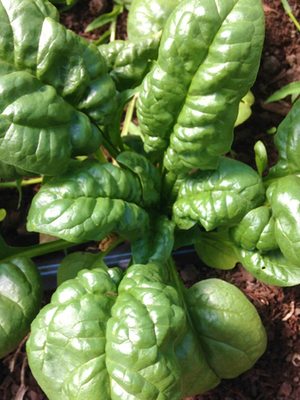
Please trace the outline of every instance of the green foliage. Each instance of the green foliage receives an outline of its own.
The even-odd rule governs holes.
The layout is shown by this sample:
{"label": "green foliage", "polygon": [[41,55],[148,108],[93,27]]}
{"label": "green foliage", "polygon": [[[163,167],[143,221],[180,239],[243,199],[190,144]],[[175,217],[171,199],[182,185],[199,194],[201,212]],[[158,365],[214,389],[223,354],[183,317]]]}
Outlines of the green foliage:
{"label": "green foliage", "polygon": [[20,257],[5,263],[3,261],[0,265],[0,359],[13,350],[29,332],[31,323],[39,311],[42,295],[42,286],[40,274],[34,263],[30,260],[24,257]]}
{"label": "green foliage", "polygon": [[59,174],[67,170],[71,156],[88,154],[98,149],[101,143],[101,133],[95,124],[106,124],[112,121],[116,108],[116,93],[114,84],[108,75],[105,63],[95,46],[57,23],[58,13],[50,3],[39,0],[11,0],[7,2],[0,1],[0,21],[2,28],[1,34],[2,38],[0,49],[0,89],[2,94],[0,101],[0,160],[5,163],[32,173],[51,175]]}
{"label": "green foliage", "polygon": [[156,60],[161,37],[161,32],[140,38],[136,40],[126,41],[117,40],[105,45],[97,47],[105,60],[110,74],[116,85],[117,89],[121,91],[138,86],[149,71],[151,66],[151,60]]}
{"label": "green foliage", "polygon": [[256,310],[240,291],[228,283],[217,280],[208,280],[197,284],[188,291],[181,287],[177,290],[185,290],[182,297],[168,280],[169,273],[163,264],[132,265],[123,277],[104,267],[81,271],[76,279],[62,283],[53,296],[50,304],[42,310],[32,326],[32,332],[27,345],[29,364],[38,382],[51,400],[60,398],[77,399],[138,399],[161,398],[173,400],[207,391],[218,384],[221,378],[232,378],[250,368],[265,350],[266,335]]}
{"label": "green foliage", "polygon": [[[172,249],[194,243],[200,257],[210,266],[223,269],[233,268],[239,259],[255,276],[280,285],[292,285],[300,282],[299,268],[294,264],[298,249],[293,247],[291,230],[280,225],[291,218],[291,207],[285,209],[278,177],[298,172],[296,156],[289,153],[289,145],[294,151],[297,139],[279,147],[279,165],[285,172],[273,170],[270,176],[274,182],[263,181],[260,175],[243,163],[222,157],[230,148],[241,100],[247,107],[246,118],[253,100],[246,97],[254,81],[258,69],[264,34],[263,10],[260,0],[206,0],[133,1],[128,20],[129,41],[116,41],[98,48],[59,25],[57,10],[49,2],[41,0],[0,0],[0,178],[15,179],[22,175],[37,174],[48,175],[33,200],[28,217],[28,230],[53,235],[65,240],[23,249],[8,247],[0,236],[1,260],[14,264],[14,254],[31,257],[87,241],[104,239],[113,232],[131,243],[133,264],[124,275],[120,269],[108,269],[102,258],[111,248],[99,255],[74,254],[65,258],[58,272],[58,288],[50,304],[43,309],[33,324],[28,346],[29,362],[35,376],[50,399],[115,399],[174,400],[204,392],[217,385],[221,378],[232,378],[250,368],[265,350],[266,336],[256,311],[239,290],[224,282],[213,280],[198,283],[188,290],[183,287],[170,258]],[[137,137],[121,137],[120,123],[126,106],[132,97],[123,132],[134,131]],[[140,95],[137,105],[139,128],[130,124],[139,90]],[[13,327],[11,339],[11,349],[22,338]],[[112,18],[130,1],[118,0]],[[288,193],[292,202],[297,197],[298,183]],[[265,157],[260,157],[259,173],[262,174]],[[288,132],[294,131],[296,122],[288,122]],[[92,153],[96,156],[79,162],[83,157]],[[33,316],[27,316],[26,329]],[[276,137],[277,143],[281,134],[283,124]],[[292,226],[297,230],[298,216]]]}
{"label": "green foliage", "polygon": [[255,103],[255,99],[251,91],[250,91],[245,95],[247,96],[243,97],[239,105],[238,117],[235,123],[235,127],[240,125],[244,123],[245,121],[249,119],[252,113],[251,106]]}
{"label": "green foliage", "polygon": [[209,0],[202,0],[182,1],[169,18],[164,29],[157,62],[142,84],[141,94],[137,106],[137,111],[141,128],[145,135],[151,138],[158,138],[155,149],[167,150],[164,163],[167,169],[177,174],[187,172],[193,168],[212,169],[217,167],[220,155],[229,151],[232,143],[234,125],[237,117],[240,100],[246,95],[253,83],[256,76],[264,36],[263,11],[260,1],[246,0],[229,2],[225,0],[218,2],[218,6]]}
{"label": "green foliage", "polygon": [[93,30],[101,27],[116,20],[117,16],[123,11],[123,7],[119,6],[116,6],[111,12],[106,14],[102,14],[86,27],[85,32],[89,32]]}
{"label": "green foliage", "polygon": [[260,176],[262,176],[264,171],[265,170],[267,166],[268,158],[266,148],[264,144],[260,141],[257,141],[254,147],[255,155],[255,160],[257,169]]}
{"label": "green foliage", "polygon": [[133,0],[128,17],[127,28],[128,36],[130,40],[134,40],[143,38],[143,37],[160,31],[164,28],[169,16],[172,12],[177,6],[181,0],[153,0],[149,1],[139,0]]}
{"label": "green foliage", "polygon": [[294,102],[300,94],[300,82],[292,82],[274,93],[266,100],[266,104],[267,103],[275,102],[281,100],[290,95],[292,96],[292,102]]}
{"label": "green foliage", "polygon": [[261,179],[249,166],[234,160],[226,158],[221,158],[218,169],[211,171],[198,171],[193,173],[188,176],[181,186],[177,200],[173,207],[173,218],[177,225],[182,229],[188,229],[193,226],[198,222],[208,231],[224,226],[230,226],[240,222],[244,215],[253,208],[262,204],[265,198],[265,190]]}

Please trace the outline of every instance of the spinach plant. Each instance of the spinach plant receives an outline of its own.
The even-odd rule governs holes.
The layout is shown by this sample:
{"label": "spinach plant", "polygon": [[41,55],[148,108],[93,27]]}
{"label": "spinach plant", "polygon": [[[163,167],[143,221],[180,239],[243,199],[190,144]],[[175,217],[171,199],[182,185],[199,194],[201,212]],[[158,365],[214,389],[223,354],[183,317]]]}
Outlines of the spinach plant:
{"label": "spinach plant", "polygon": [[[207,391],[217,385],[221,378],[232,378],[249,369],[266,349],[266,334],[256,310],[240,291],[230,284],[214,279],[199,282],[187,291],[182,284],[171,256],[172,248],[194,243],[200,256],[207,264],[217,268],[232,268],[239,259],[257,277],[278,285],[300,284],[299,250],[292,232],[298,224],[294,209],[284,203],[283,193],[290,189],[290,204],[297,204],[298,184],[294,134],[292,117],[280,127],[277,138],[280,160],[265,180],[247,165],[222,156],[230,150],[240,104],[253,84],[258,70],[264,35],[264,16],[260,0],[200,0],[132,2],[128,21],[129,42],[118,41],[98,47],[60,26],[55,7],[45,0],[0,0],[1,39],[0,44],[0,174],[2,179],[16,179],[24,176],[43,175],[43,185],[34,198],[28,216],[27,230],[55,235],[59,241],[26,248],[11,248],[1,237],[0,298],[0,355],[10,351],[24,336],[38,310],[41,293],[40,277],[30,258],[91,240],[103,240],[112,232],[118,235],[117,243],[127,239],[132,247],[132,264],[124,274],[119,268],[108,269],[102,259],[116,244],[98,255],[76,254],[65,258],[59,270],[59,286],[49,305],[42,309],[33,323],[27,347],[29,364],[38,382],[51,400],[64,399],[178,399]],[[135,127],[136,135],[126,136],[136,98],[139,128]],[[152,10],[148,22],[138,25],[141,8]],[[129,102],[123,130],[120,135],[121,114]],[[6,315],[9,310],[17,310],[20,324]],[[114,161],[108,163],[107,152]]]}

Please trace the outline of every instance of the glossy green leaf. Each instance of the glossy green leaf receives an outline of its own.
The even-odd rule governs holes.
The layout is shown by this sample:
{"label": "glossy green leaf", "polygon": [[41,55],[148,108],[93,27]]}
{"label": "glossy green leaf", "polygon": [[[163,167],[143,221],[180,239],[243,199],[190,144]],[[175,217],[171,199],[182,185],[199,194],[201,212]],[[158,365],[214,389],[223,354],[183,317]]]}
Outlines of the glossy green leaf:
{"label": "glossy green leaf", "polygon": [[300,94],[300,82],[293,82],[289,84],[278,90],[269,97],[266,101],[266,103],[276,102],[277,101],[281,100],[290,95],[296,95],[296,99]]}
{"label": "glossy green leaf", "polygon": [[277,249],[278,245],[275,236],[275,222],[270,207],[262,206],[252,210],[248,213],[245,216],[238,225],[230,229],[230,236],[236,245],[246,250],[254,250],[269,251]]}
{"label": "glossy green leaf", "polygon": [[198,337],[200,337],[205,354],[210,366],[219,377],[229,379],[233,378],[252,367],[253,365],[264,352],[266,348],[266,334],[258,314],[255,308],[238,288],[224,281],[216,279],[209,279],[198,283],[187,291],[187,301],[189,313]]}
{"label": "glossy green leaf", "polygon": [[299,131],[300,109],[300,100],[298,100],[293,107],[287,116],[279,126],[275,137],[274,142],[278,150],[278,161],[276,165],[270,169],[269,176],[271,179],[292,174],[300,171],[300,163],[298,155],[300,151],[300,138]]}
{"label": "glossy green leaf", "polygon": [[300,267],[288,261],[279,250],[271,251],[264,254],[258,251],[249,251],[236,247],[235,250],[240,262],[243,264],[244,268],[260,281],[267,284],[284,287],[294,286],[300,284]]}
{"label": "glossy green leaf", "polygon": [[180,229],[188,229],[199,222],[208,232],[218,227],[224,226],[228,227],[237,224],[252,209],[263,204],[265,197],[265,190],[261,179],[257,173],[248,166],[240,162],[227,158],[221,158],[218,169],[214,171],[198,171],[189,175],[181,186],[177,200],[173,207],[173,219]]}
{"label": "glossy green leaf", "polygon": [[50,3],[39,0],[11,0],[0,2],[0,22],[2,27],[0,37],[0,89],[1,93],[0,106],[0,159],[4,162],[24,170],[40,174],[53,175],[66,172],[71,156],[88,154],[96,150],[101,142],[101,133],[91,120],[102,125],[109,123],[114,117],[116,109],[116,95],[115,86],[107,72],[105,63],[96,47],[85,39],[68,30],[57,22],[58,12]]}
{"label": "glossy green leaf", "polygon": [[59,286],[64,282],[70,279],[75,279],[77,275],[81,270],[85,269],[92,270],[96,268],[101,268],[105,270],[109,270],[108,269],[102,258],[99,257],[99,254],[86,253],[80,252],[75,252],[65,257],[62,262],[59,266],[57,273],[57,285]]}
{"label": "glossy green leaf", "polygon": [[239,104],[239,107],[238,116],[234,126],[236,127],[242,124],[247,120],[249,119],[252,114],[252,111],[251,106],[255,103],[255,99],[251,91],[250,90],[244,98],[243,96],[243,98]]}
{"label": "glossy green leaf", "polygon": [[12,351],[22,340],[30,330],[30,324],[37,314],[39,310],[42,296],[42,281],[38,270],[32,261],[24,257],[14,259],[9,262],[0,264],[0,359],[8,353]]}
{"label": "glossy green leaf", "polygon": [[0,179],[8,180],[9,181],[13,181],[19,179],[23,176],[31,177],[36,176],[36,174],[25,171],[19,168],[12,165],[7,164],[0,160]]}
{"label": "glossy green leaf", "polygon": [[168,18],[172,12],[180,2],[182,0],[153,0],[145,2],[145,0],[134,0],[129,12],[127,26],[127,30],[130,41],[131,40],[139,39],[150,34],[156,33],[164,28]]}
{"label": "glossy green leaf", "polygon": [[238,259],[233,248],[226,243],[223,239],[222,235],[215,233],[203,233],[201,238],[202,239],[195,243],[195,249],[200,258],[204,263],[210,267],[223,270],[229,270],[234,268],[239,260]]}
{"label": "glossy green leaf", "polygon": [[152,263],[147,265],[132,265],[120,283],[120,276],[102,268],[80,271],[76,279],[63,283],[52,296],[51,303],[42,310],[32,325],[32,332],[27,345],[29,365],[37,380],[50,400],[64,399],[91,400],[126,399],[157,399],[174,400],[208,390],[217,385],[221,376],[232,377],[250,368],[265,349],[265,333],[255,309],[239,291],[230,284],[216,280],[210,280],[196,285],[184,294],[186,302],[168,281],[169,273],[165,265]]}
{"label": "glossy green leaf", "polygon": [[161,32],[135,40],[129,41],[116,40],[108,44],[99,46],[98,49],[105,60],[110,74],[116,85],[117,90],[121,91],[141,85],[143,79],[149,71],[151,66],[151,61],[157,59],[159,46],[161,37]]}
{"label": "glossy green leaf", "polygon": [[300,178],[296,176],[288,176],[278,180],[267,192],[268,200],[271,206],[274,220],[275,220],[275,237],[281,251],[287,259],[289,261],[300,266]]}
{"label": "glossy green leaf", "polygon": [[148,214],[140,206],[144,204],[143,197],[143,192],[139,178],[129,170],[124,170],[109,163],[100,164],[92,159],[88,159],[66,174],[54,178],[42,187],[33,200],[29,213],[27,227],[28,231],[36,231],[53,235],[69,241],[79,242],[91,240],[101,240],[108,236],[110,232],[114,231],[129,240],[137,239],[147,228],[149,224]]}
{"label": "glossy green leaf", "polygon": [[158,169],[145,157],[136,153],[127,151],[120,154],[116,159],[116,160],[121,166],[126,167],[130,170],[137,175],[140,181],[142,189],[143,206],[148,207],[157,205],[160,199],[161,183],[161,176]]}
{"label": "glossy green leaf", "polygon": [[131,244],[133,259],[133,263],[143,263],[145,264],[150,262],[165,263],[170,256],[174,243],[174,232],[175,226],[174,222],[169,220],[167,216],[154,213],[149,215],[150,223],[150,228],[136,241]]}
{"label": "glossy green leaf", "polygon": [[148,137],[159,138],[164,151],[170,142],[164,164],[167,169],[177,174],[187,172],[192,169],[213,169],[217,167],[220,156],[229,151],[233,137],[233,130],[237,115],[240,100],[246,95],[253,83],[257,73],[264,36],[264,15],[260,0],[223,0],[216,3],[209,0],[187,0],[180,3],[170,17],[164,29],[157,62],[155,66],[144,80],[137,106],[138,119],[142,130]]}
{"label": "glossy green leaf", "polygon": [[261,141],[257,141],[254,147],[255,156],[255,160],[257,169],[260,176],[262,176],[263,173],[267,166],[268,161],[268,157],[267,152],[265,145]]}

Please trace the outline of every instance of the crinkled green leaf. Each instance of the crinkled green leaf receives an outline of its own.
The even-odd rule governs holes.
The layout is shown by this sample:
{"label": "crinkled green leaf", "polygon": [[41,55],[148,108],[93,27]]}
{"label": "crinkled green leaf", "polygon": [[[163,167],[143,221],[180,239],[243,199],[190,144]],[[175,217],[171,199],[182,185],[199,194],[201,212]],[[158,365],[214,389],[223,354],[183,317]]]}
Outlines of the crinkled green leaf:
{"label": "crinkled green leaf", "polygon": [[158,137],[167,144],[171,140],[164,163],[167,169],[177,174],[187,172],[193,168],[212,169],[217,167],[219,156],[229,151],[232,142],[234,124],[237,118],[239,103],[251,87],[257,74],[264,36],[264,14],[260,0],[221,0],[216,3],[210,0],[187,0],[180,3],[170,17],[164,29],[157,62],[155,66],[144,80],[137,106],[138,118],[142,130],[148,137]]}
{"label": "crinkled green leaf", "polygon": [[265,206],[262,206],[249,211],[238,225],[230,229],[230,236],[236,245],[246,250],[254,250],[269,251],[277,249],[278,245],[275,236],[275,225],[274,218],[272,218],[272,212],[270,208]]}
{"label": "crinkled green leaf", "polygon": [[267,197],[272,209],[273,217],[275,221],[275,238],[281,251],[287,259],[289,261],[300,266],[300,178],[292,175],[277,180],[273,187],[271,187],[267,192]]}
{"label": "crinkled green leaf", "polygon": [[98,46],[99,50],[106,62],[110,75],[116,84],[117,90],[121,91],[138,86],[149,71],[151,66],[151,60],[156,60],[158,55],[158,50],[161,37],[161,32],[135,40],[125,41],[117,40],[105,45]]}
{"label": "crinkled green leaf", "polygon": [[116,108],[116,95],[115,86],[108,74],[105,63],[96,46],[57,23],[57,11],[50,3],[39,0],[9,0],[0,2],[0,21],[1,25],[0,44],[0,159],[4,162],[27,171],[49,175],[54,175],[66,171],[71,156],[91,153],[97,149],[101,143],[101,134],[96,125],[92,124],[90,118],[100,124],[107,124],[113,119]]}
{"label": "crinkled green leaf", "polygon": [[146,2],[145,0],[134,0],[129,12],[127,26],[127,30],[130,41],[131,40],[139,39],[150,34],[156,33],[164,28],[168,18],[172,12],[180,2],[182,0],[151,0]]}
{"label": "crinkled green leaf", "polygon": [[114,282],[107,271],[98,268],[92,271],[82,270],[76,279],[62,283],[52,297],[51,304],[45,306],[32,325],[32,332],[27,345],[29,364],[39,384],[51,400],[74,399],[105,400],[110,398],[110,391],[105,362],[105,354],[107,322],[111,314],[111,308],[117,298],[112,293],[117,294],[118,282]]}
{"label": "crinkled green leaf", "polygon": [[278,150],[278,161],[276,165],[270,169],[269,174],[270,178],[275,178],[295,173],[300,171],[300,163],[298,155],[300,151],[300,138],[299,131],[300,109],[300,100],[298,100],[293,107],[287,116],[279,126],[277,132],[275,136],[274,142]]}
{"label": "crinkled green leaf", "polygon": [[209,231],[221,226],[231,226],[238,223],[250,210],[259,206],[264,202],[265,196],[265,190],[260,176],[250,167],[240,162],[226,158],[221,158],[218,169],[214,171],[198,171],[189,175],[181,186],[177,200],[173,207],[173,218],[177,225],[182,229],[188,229],[199,222],[207,231]]}
{"label": "crinkled green leaf", "polygon": [[150,207],[157,204],[160,198],[161,184],[161,176],[158,169],[145,157],[134,152],[126,151],[120,154],[116,159],[117,162],[124,167],[126,167],[139,177],[141,183],[143,204],[146,207]]}
{"label": "crinkled green leaf", "polygon": [[149,215],[150,227],[139,239],[131,244],[133,259],[133,263],[143,263],[145,264],[151,262],[165,263],[170,256],[174,243],[174,232],[175,226],[174,222],[169,220],[167,216],[154,213]]}
{"label": "crinkled green leaf", "polygon": [[57,273],[57,286],[70,279],[75,279],[77,275],[81,270],[85,269],[92,270],[96,268],[101,268],[104,270],[109,272],[111,277],[111,273],[120,274],[121,270],[117,268],[111,269],[109,270],[102,258],[97,254],[88,253],[80,252],[75,252],[65,257],[59,267]]}
{"label": "crinkled green leaf", "polygon": [[200,258],[204,263],[210,267],[223,270],[229,270],[234,268],[239,260],[238,259],[233,248],[226,243],[223,239],[222,235],[218,233],[202,233],[201,239],[195,243],[195,249]]}
{"label": "crinkled green leaf", "polygon": [[134,265],[128,269],[120,284],[121,276],[102,268],[80,271],[76,279],[61,284],[52,298],[51,303],[42,310],[32,325],[32,332],[27,345],[29,364],[39,384],[51,400],[73,399],[81,400],[136,399],[179,400],[183,397],[206,391],[217,385],[222,377],[235,376],[251,367],[265,349],[265,333],[255,309],[238,290],[228,283],[211,280],[196,285],[185,293],[186,302],[168,281],[169,272],[163,264]]}
{"label": "crinkled green leaf", "polygon": [[68,173],[52,179],[42,187],[33,200],[29,213],[27,227],[28,231],[36,231],[53,235],[77,243],[90,240],[103,240],[112,230],[129,240],[134,240],[141,236],[149,224],[148,214],[140,206],[143,202],[141,185],[137,176],[130,171],[119,168],[109,163],[100,164],[92,159],[88,159]]}
{"label": "crinkled green leaf", "polygon": [[267,284],[284,287],[294,286],[300,284],[300,267],[288,261],[280,251],[280,250],[271,251],[264,254],[259,251],[247,251],[241,248],[236,247],[235,250],[240,261],[243,265],[245,269],[251,273],[256,278],[260,281]]}
{"label": "crinkled green leaf", "polygon": [[30,330],[30,324],[37,314],[39,310],[42,296],[42,281],[38,270],[32,261],[24,257],[20,257],[5,263],[0,263],[0,359],[8,353],[12,351],[22,340]]}

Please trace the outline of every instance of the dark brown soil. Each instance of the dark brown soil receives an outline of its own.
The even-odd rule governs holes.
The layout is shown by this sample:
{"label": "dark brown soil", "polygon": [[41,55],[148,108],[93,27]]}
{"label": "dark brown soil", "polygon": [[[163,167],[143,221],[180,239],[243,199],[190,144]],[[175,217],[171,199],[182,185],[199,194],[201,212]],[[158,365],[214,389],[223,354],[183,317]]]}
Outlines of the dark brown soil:
{"label": "dark brown soil", "polygon": [[[218,277],[234,284],[241,289],[257,308],[268,334],[268,348],[264,355],[251,370],[233,380],[223,380],[219,386],[205,395],[199,395],[189,399],[199,400],[300,400],[300,291],[298,287],[284,289],[261,284],[240,266],[231,271],[218,271],[206,267],[199,261],[192,264],[181,263],[177,264],[183,279],[188,286],[201,279],[212,277]],[[268,105],[263,102],[275,91],[290,82],[300,80],[300,34],[283,10],[280,0],[263,0],[266,18],[266,37],[261,66],[253,92],[256,98],[252,117],[243,125],[237,129],[233,147],[234,157],[255,167],[253,147],[257,140],[262,140],[268,149],[270,166],[276,162],[276,151],[273,145],[273,136],[266,133],[271,127],[277,127],[291,107],[290,99]],[[47,399],[33,379],[27,364],[23,346],[0,362],[0,400],[43,400]],[[91,40],[97,40],[108,27],[106,26],[91,33],[83,33],[86,26],[99,15],[112,9],[112,0],[92,0],[79,2],[75,7],[61,15],[61,21],[69,28]],[[10,203],[9,220],[1,227],[2,233],[11,244],[27,245],[37,240],[27,235],[22,215],[24,216],[33,192],[27,190],[21,204],[22,210],[16,211],[16,201],[2,198],[6,205]],[[125,12],[118,20],[117,38],[126,39],[126,23],[127,13]],[[289,0],[295,16],[300,21],[300,5],[297,0]],[[46,295],[45,302],[49,301],[49,295]],[[10,374],[9,369],[13,370]]]}

